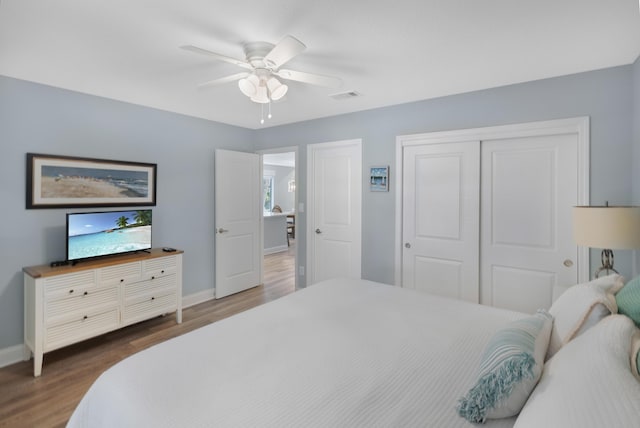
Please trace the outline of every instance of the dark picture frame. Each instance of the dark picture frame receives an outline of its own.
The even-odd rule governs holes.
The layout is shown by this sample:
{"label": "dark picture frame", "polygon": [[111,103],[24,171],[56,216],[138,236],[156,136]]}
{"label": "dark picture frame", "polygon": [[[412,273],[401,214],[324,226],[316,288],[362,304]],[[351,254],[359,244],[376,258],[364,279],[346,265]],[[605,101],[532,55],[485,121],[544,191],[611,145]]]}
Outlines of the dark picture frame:
{"label": "dark picture frame", "polygon": [[26,162],[26,209],[55,208],[104,207],[143,206],[156,206],[156,196],[157,164],[42,154],[27,153]]}

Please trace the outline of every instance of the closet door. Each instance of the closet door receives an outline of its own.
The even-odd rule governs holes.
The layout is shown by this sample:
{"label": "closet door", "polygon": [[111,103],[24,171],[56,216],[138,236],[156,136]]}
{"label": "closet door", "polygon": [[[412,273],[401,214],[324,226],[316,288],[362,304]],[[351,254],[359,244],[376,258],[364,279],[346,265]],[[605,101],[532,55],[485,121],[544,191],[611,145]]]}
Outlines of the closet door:
{"label": "closet door", "polygon": [[479,141],[447,144],[429,144],[405,147],[403,157],[403,223],[402,286],[429,292],[433,294],[475,302],[479,302],[479,248],[478,244],[479,228],[479,203],[480,145]]}
{"label": "closet door", "polygon": [[577,248],[572,238],[571,215],[572,206],[577,205],[578,190],[577,134],[554,135],[504,139],[482,142],[481,212],[481,303],[531,313],[538,308],[548,308],[552,302],[552,291],[555,284],[575,284],[577,279]]}

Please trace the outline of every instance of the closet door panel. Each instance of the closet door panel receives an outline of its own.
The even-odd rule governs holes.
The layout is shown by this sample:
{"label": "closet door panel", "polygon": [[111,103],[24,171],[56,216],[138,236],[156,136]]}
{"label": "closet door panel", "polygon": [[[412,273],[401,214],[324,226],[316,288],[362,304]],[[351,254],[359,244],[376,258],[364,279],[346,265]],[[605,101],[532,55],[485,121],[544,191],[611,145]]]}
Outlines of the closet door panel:
{"label": "closet door panel", "polygon": [[[554,182],[557,177],[555,173],[557,154],[553,148],[542,150],[516,151],[493,151],[491,159],[492,176],[491,227],[493,244],[507,246],[527,247],[552,249],[554,245],[554,215],[557,210],[555,194],[556,186]],[[512,182],[513,178],[518,178],[517,185]]]}
{"label": "closet door panel", "polygon": [[538,308],[548,308],[550,303],[548,297],[553,292],[553,286],[556,281],[556,277],[555,273],[547,272],[541,272],[527,269],[498,266],[492,266],[491,279],[492,277],[492,292],[493,299],[492,304],[495,306],[532,314]]}
{"label": "closet door panel", "polygon": [[460,299],[464,292],[463,283],[462,283],[464,263],[460,260],[455,260],[439,258],[427,257],[416,255],[413,261],[414,265],[414,277],[412,281],[416,290],[423,291],[445,297]]}
{"label": "closet door panel", "polygon": [[553,135],[488,141],[482,141],[481,214],[481,303],[529,312],[533,312],[540,307],[548,308],[551,304],[553,286],[557,284],[573,284],[577,276],[576,265],[571,263],[563,264],[567,260],[576,260],[576,248],[571,235],[571,209],[577,202],[577,141],[575,135]]}
{"label": "closet door panel", "polygon": [[461,143],[443,144],[432,144],[408,147],[404,150],[403,167],[403,265],[403,287],[412,288],[443,296],[479,302],[478,236],[479,229],[479,141]]}

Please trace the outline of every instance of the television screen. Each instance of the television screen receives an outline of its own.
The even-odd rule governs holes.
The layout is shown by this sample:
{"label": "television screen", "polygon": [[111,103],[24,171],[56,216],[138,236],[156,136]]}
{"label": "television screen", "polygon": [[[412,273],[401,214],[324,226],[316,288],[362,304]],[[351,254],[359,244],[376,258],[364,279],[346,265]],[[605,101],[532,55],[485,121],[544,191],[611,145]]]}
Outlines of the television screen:
{"label": "television screen", "polygon": [[142,210],[80,213],[67,213],[67,260],[70,261],[150,249],[151,245],[152,209]]}

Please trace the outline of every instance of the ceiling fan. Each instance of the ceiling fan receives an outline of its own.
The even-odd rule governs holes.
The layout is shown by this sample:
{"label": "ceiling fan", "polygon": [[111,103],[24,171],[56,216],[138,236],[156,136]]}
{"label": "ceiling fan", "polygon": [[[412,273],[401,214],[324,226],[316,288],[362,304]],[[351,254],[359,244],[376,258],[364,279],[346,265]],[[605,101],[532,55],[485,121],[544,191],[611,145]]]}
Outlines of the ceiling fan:
{"label": "ceiling fan", "polygon": [[248,71],[239,73],[202,83],[197,87],[210,87],[237,81],[241,91],[254,102],[264,104],[281,99],[287,92],[288,86],[280,82],[276,77],[286,80],[301,82],[324,87],[337,88],[341,86],[342,82],[339,78],[279,68],[306,49],[303,43],[291,35],[287,35],[276,45],[266,42],[254,42],[243,44],[246,60],[241,60],[217,53],[192,45],[181,46],[182,49],[205,55],[242,67]]}

